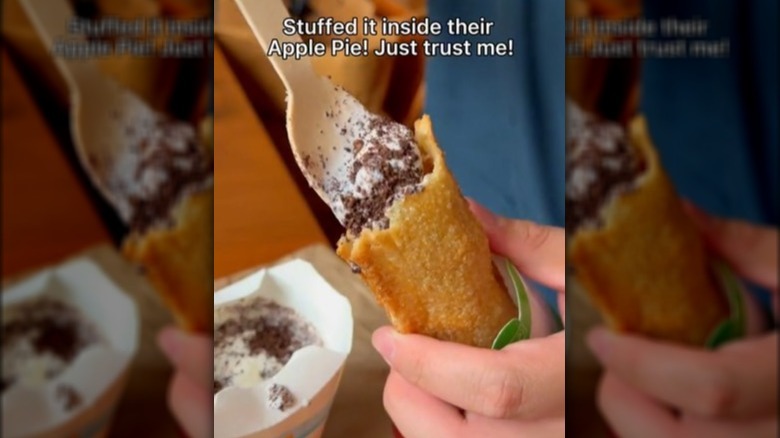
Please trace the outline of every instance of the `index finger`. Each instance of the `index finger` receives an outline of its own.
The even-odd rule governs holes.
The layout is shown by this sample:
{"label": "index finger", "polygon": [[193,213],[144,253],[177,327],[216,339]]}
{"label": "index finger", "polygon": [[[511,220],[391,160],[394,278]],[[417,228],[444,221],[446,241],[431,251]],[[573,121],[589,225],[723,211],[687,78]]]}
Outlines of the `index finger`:
{"label": "index finger", "polygon": [[634,336],[614,334],[604,329],[597,329],[588,334],[588,343],[605,368],[627,383],[662,402],[681,409],[685,412],[708,417],[744,417],[776,411],[777,403],[777,338],[776,334],[729,344],[716,351],[700,350],[674,344],[653,341]]}
{"label": "index finger", "polygon": [[387,326],[374,332],[373,343],[394,370],[406,380],[436,397],[467,411],[494,418],[513,418],[534,419],[563,412],[565,385],[563,353],[564,349],[564,337],[562,332],[545,338],[536,338],[513,344],[502,350],[496,351],[440,341],[421,335],[401,335]]}
{"label": "index finger", "polygon": [[178,372],[174,375],[168,394],[168,402],[171,410],[181,427],[187,432],[187,436],[195,438],[212,436],[213,426],[211,422],[211,408],[212,404],[211,397],[208,387],[203,387],[200,383],[195,382],[182,372]]}
{"label": "index finger", "polygon": [[508,219],[494,214],[473,200],[467,199],[472,212],[482,225],[493,251],[510,259],[523,274],[559,292],[563,292],[565,288],[565,233],[562,228],[547,226],[524,220]]}
{"label": "index finger", "polygon": [[204,388],[213,388],[213,345],[206,336],[188,333],[178,328],[172,327],[166,327],[158,334],[158,343],[175,368],[184,374],[193,382]]}
{"label": "index finger", "polygon": [[750,280],[773,291],[778,292],[778,230],[770,227],[755,225],[743,221],[722,219],[708,214],[689,202],[685,202],[685,207],[703,234],[708,244],[740,274]]}
{"label": "index finger", "polygon": [[621,381],[612,373],[606,372],[599,385],[596,402],[603,416],[618,437],[642,438],[669,437],[679,433],[677,423],[672,413],[647,395],[637,391]]}

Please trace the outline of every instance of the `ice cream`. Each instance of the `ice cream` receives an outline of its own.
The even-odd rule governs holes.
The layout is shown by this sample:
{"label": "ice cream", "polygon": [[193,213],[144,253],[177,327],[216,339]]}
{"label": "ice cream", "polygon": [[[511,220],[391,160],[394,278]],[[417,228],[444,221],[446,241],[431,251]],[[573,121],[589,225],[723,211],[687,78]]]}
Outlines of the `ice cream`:
{"label": "ice cream", "polygon": [[646,163],[629,144],[625,131],[619,124],[601,119],[594,115],[585,112],[574,103],[569,101],[567,105],[566,160],[565,170],[566,180],[565,202],[566,212],[566,228],[570,233],[581,227],[592,227],[601,225],[600,210],[613,198],[634,188],[638,177],[645,171]]}
{"label": "ice cream", "polygon": [[322,340],[314,327],[302,318],[293,310],[269,299],[257,296],[250,296],[216,308],[214,314],[214,393],[228,386],[251,387],[274,376],[290,359],[294,352],[308,345],[322,345]]}
{"label": "ice cream", "polygon": [[114,278],[124,278],[124,266],[109,251],[100,251],[100,259],[114,267],[110,277],[91,257],[76,258],[64,264],[45,269],[8,286],[2,293],[2,431],[2,437],[44,437],[107,436],[117,404],[122,396],[129,369],[138,347],[139,321],[135,300],[114,282]]}
{"label": "ice cream", "polygon": [[156,113],[153,118],[136,119],[134,125],[125,127],[126,146],[108,170],[108,187],[116,199],[118,212],[122,218],[132,229],[142,232],[155,225],[171,225],[171,210],[188,195],[210,187],[213,180],[213,162],[210,156],[199,144],[200,140],[194,127],[187,123],[173,120]]}
{"label": "ice cream", "polygon": [[[95,343],[102,341],[94,326],[83,317],[80,311],[63,301],[45,295],[9,306],[3,310],[2,342],[2,392],[16,384],[21,384],[29,386],[40,385],[62,373],[82,350]],[[58,390],[58,396],[66,406],[76,407],[81,396],[72,388],[62,387]]]}
{"label": "ice cream", "polygon": [[[331,200],[330,206],[334,214],[348,231],[356,235],[364,228],[381,229],[388,227],[388,220],[385,213],[392,204],[407,195],[421,190],[421,181],[423,177],[423,163],[412,130],[385,117],[364,112],[353,114],[344,126],[337,126],[350,145],[341,150],[334,146],[329,149],[320,147],[321,152],[318,156],[304,155],[302,159],[305,173],[324,176],[323,189]],[[329,118],[338,114],[328,113]],[[330,159],[335,155],[342,159]]]}
{"label": "ice cream", "polygon": [[212,137],[208,130],[209,119],[205,119],[198,132],[188,123],[172,120],[161,114],[153,113],[124,122],[123,146],[111,163],[105,163],[106,181],[118,212],[130,229],[122,244],[123,254],[134,263],[143,267],[146,275],[182,327],[194,331],[209,331],[212,326],[210,294],[212,286],[213,248],[213,174]]}

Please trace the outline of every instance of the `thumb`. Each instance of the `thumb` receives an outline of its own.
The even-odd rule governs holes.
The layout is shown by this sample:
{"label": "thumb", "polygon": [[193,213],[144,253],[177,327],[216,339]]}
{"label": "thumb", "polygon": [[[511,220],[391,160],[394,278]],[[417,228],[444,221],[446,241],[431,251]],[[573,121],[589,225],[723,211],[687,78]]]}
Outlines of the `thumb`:
{"label": "thumb", "polygon": [[158,343],[161,349],[175,368],[184,374],[193,382],[205,388],[211,388],[213,384],[213,348],[211,340],[205,336],[188,333],[178,328],[172,327],[165,327],[158,335]]}
{"label": "thumb", "polygon": [[723,219],[710,215],[689,202],[684,202],[685,208],[703,235],[708,245],[743,277],[760,285],[776,292],[778,287],[778,231],[774,228],[756,225],[743,221]]}

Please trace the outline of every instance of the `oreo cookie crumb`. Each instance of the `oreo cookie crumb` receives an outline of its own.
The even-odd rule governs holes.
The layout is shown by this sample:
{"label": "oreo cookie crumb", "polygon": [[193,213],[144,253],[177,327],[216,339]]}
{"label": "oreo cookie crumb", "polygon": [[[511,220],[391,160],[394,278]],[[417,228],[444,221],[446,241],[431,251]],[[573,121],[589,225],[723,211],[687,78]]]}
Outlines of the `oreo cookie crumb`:
{"label": "oreo cookie crumb", "polygon": [[646,164],[630,144],[624,128],[620,125],[586,112],[574,104],[567,102],[567,129],[565,173],[566,179],[565,197],[566,229],[569,234],[582,227],[601,225],[600,210],[614,197],[634,189],[636,180],[646,169]]}
{"label": "oreo cookie crumb", "polygon": [[83,402],[82,396],[71,385],[65,384],[59,384],[55,390],[55,395],[58,402],[60,402],[65,411],[71,411],[80,406]]}
{"label": "oreo cookie crumb", "polygon": [[[344,227],[356,236],[364,228],[370,227],[387,228],[389,221],[384,214],[392,203],[401,198],[420,190],[419,183],[422,178],[422,170],[415,165],[418,158],[417,146],[409,129],[400,125],[385,117],[376,117],[368,121],[363,128],[372,135],[372,147],[361,153],[366,145],[366,140],[358,139],[353,142],[356,156],[348,175],[349,181],[357,187],[358,193],[343,195],[341,199],[345,210]],[[359,192],[365,189],[359,185],[357,179],[359,172],[382,175],[370,188],[370,192]],[[398,149],[388,147],[384,143],[393,143],[398,145]]]}
{"label": "oreo cookie crumb", "polygon": [[296,404],[296,398],[286,386],[278,384],[272,384],[268,392],[268,397],[267,401],[270,408],[283,412]]}
{"label": "oreo cookie crumb", "polygon": [[131,229],[142,233],[155,226],[173,227],[172,210],[187,195],[210,187],[213,179],[213,158],[200,144],[196,130],[192,125],[159,115],[155,120],[137,120],[134,125],[125,126],[123,149],[107,176],[107,187],[116,198],[118,211]]}
{"label": "oreo cookie crumb", "polygon": [[24,301],[7,307],[3,311],[2,340],[2,390],[5,391],[23,377],[32,362],[36,362],[45,364],[44,377],[51,380],[65,370],[82,350],[101,340],[95,327],[86,320],[78,310],[66,302],[46,296],[42,296]]}
{"label": "oreo cookie crumb", "polygon": [[308,345],[322,345],[322,340],[314,327],[308,322],[304,320],[292,309],[265,298],[256,296],[245,298],[219,308],[215,316],[214,339],[214,392],[232,385],[233,379],[240,371],[247,358],[261,358],[260,379],[268,379],[277,373],[290,359],[294,352]]}

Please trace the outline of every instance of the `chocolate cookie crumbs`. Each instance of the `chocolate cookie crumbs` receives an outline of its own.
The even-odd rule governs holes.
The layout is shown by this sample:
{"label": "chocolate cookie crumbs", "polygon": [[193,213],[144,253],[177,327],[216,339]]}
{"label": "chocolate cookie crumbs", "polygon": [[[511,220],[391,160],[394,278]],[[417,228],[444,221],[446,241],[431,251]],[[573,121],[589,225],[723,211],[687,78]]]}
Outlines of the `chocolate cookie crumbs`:
{"label": "chocolate cookie crumbs", "polygon": [[[343,97],[323,112],[324,118],[319,123],[320,133],[325,136],[319,140],[332,147],[318,147],[310,159],[301,160],[300,164],[309,183],[323,198],[349,234],[358,234],[364,229],[384,229],[390,224],[385,212],[398,200],[423,189],[423,161],[412,130],[388,118],[370,113],[353,97],[345,93]],[[334,86],[335,91],[344,91]]]}
{"label": "chocolate cookie crumbs", "polygon": [[242,383],[250,385],[269,378],[276,374],[290,359],[294,352],[308,345],[322,345],[321,339],[313,326],[301,318],[294,310],[262,297],[248,297],[231,304],[219,307],[215,312],[214,343],[214,358],[215,364],[214,389],[215,393],[226,387]]}
{"label": "chocolate cookie crumbs", "polygon": [[[2,378],[4,391],[25,376],[43,367],[43,379],[51,379],[60,374],[75,358],[87,346],[100,341],[96,329],[84,319],[80,312],[65,302],[49,297],[38,297],[10,306],[3,310],[2,347]],[[34,376],[33,380],[41,377]]]}
{"label": "chocolate cookie crumbs", "polygon": [[567,132],[565,173],[566,181],[565,199],[566,221],[566,230],[571,233],[584,226],[601,226],[601,221],[599,212],[611,199],[634,188],[636,179],[645,171],[646,163],[638,156],[628,141],[625,130],[616,123],[601,119],[594,115],[588,114],[571,102],[567,102]]}
{"label": "chocolate cookie crumbs", "polygon": [[411,130],[387,118],[373,117],[364,124],[360,122],[356,125],[356,129],[367,132],[363,137],[354,141],[355,157],[347,176],[354,189],[354,193],[343,194],[341,198],[344,209],[344,227],[354,234],[359,234],[362,229],[368,227],[386,228],[389,224],[385,212],[395,201],[420,190],[419,184],[423,176],[418,150]]}
{"label": "chocolate cookie crumbs", "polygon": [[296,400],[293,394],[286,386],[278,384],[272,384],[268,392],[268,406],[273,409],[283,412],[296,404]]}
{"label": "chocolate cookie crumbs", "polygon": [[82,398],[80,394],[72,386],[65,384],[61,384],[56,387],[55,394],[57,399],[61,404],[66,411],[71,411],[79,407],[82,403]]}
{"label": "chocolate cookie crumbs", "polygon": [[200,145],[195,128],[187,123],[170,120],[161,116],[153,120],[138,121],[137,126],[126,127],[126,146],[114,164],[107,178],[109,191],[117,198],[119,213],[133,230],[144,232],[153,226],[173,226],[171,211],[185,196],[211,186],[213,177],[213,160],[210,154]]}

